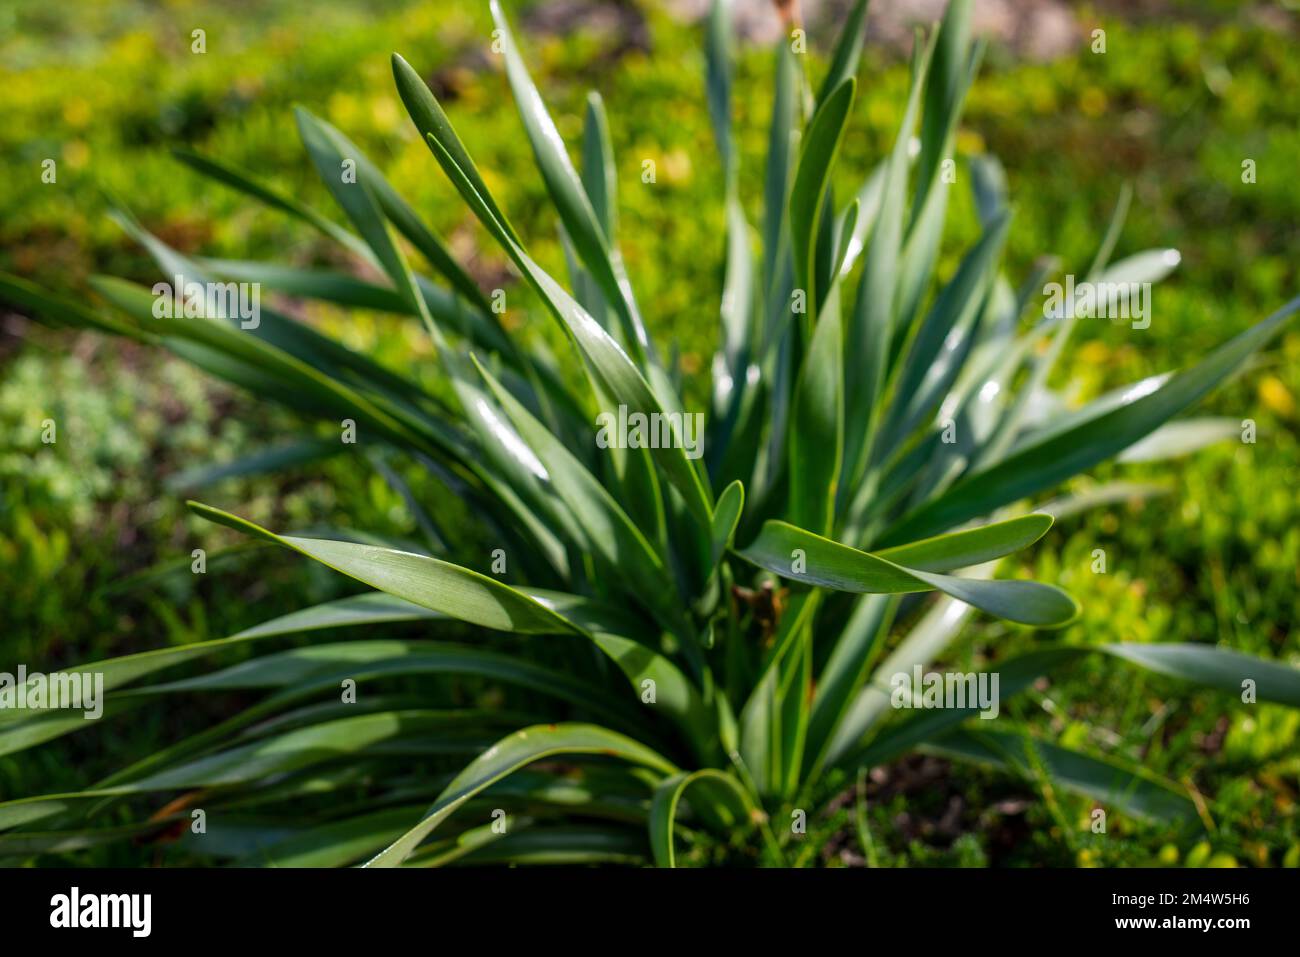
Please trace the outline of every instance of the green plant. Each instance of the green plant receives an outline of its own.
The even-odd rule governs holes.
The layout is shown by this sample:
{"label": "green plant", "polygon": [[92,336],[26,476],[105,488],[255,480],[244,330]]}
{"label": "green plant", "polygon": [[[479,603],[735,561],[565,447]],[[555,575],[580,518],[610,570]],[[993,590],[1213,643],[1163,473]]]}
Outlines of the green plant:
{"label": "green plant", "polygon": [[[916,41],[907,107],[895,146],[845,207],[835,203],[830,178],[853,104],[866,4],[857,4],[816,92],[790,43],[780,44],[759,253],[755,255],[731,139],[727,4],[716,3],[708,32],[708,99],[724,164],[727,255],[703,463],[693,457],[679,372],[657,355],[618,252],[614,168],[601,100],[590,98],[577,174],[494,4],[505,67],[568,252],[572,296],[531,258],[430,91],[404,59],[392,60],[399,95],[444,173],[562,330],[578,361],[564,365],[507,333],[490,299],[360,151],[332,126],[300,110],[300,138],[352,230],[214,160],[182,153],[184,162],[315,227],[388,284],[335,272],[183,256],[121,212],[117,218],[171,276],[202,282],[251,282],[287,294],[419,318],[436,351],[437,382],[397,373],[268,308],[253,328],[234,315],[160,317],[148,288],[110,277],[92,283],[121,316],[51,295],[16,277],[0,277],[0,294],[50,321],[161,344],[212,373],[315,418],[350,421],[368,444],[401,452],[467,504],[482,528],[458,541],[409,495],[429,548],[280,534],[197,502],[196,514],[324,563],[376,590],[280,618],[231,637],[76,668],[103,674],[111,714],[184,692],[269,691],[215,727],[138,761],[83,792],[0,803],[0,853],[18,857],[156,831],[203,809],[209,820],[245,822],[221,853],[282,864],[644,860],[673,864],[675,836],[710,831],[737,857],[798,864],[787,822],[824,799],[832,775],[888,760],[918,745],[1060,784],[1137,815],[1191,820],[1196,808],[1179,790],[1145,773],[1012,730],[987,730],[967,706],[889,721],[891,676],[934,661],[975,608],[1027,626],[1061,627],[1075,615],[1074,601],[1053,585],[993,578],[994,563],[1042,537],[1052,520],[1021,503],[1118,453],[1151,459],[1223,437],[1221,420],[1170,421],[1245,363],[1300,307],[1298,299],[1182,373],[1152,378],[1069,411],[1046,388],[1079,320],[1061,312],[1020,329],[1049,266],[1014,290],[998,266],[1011,215],[995,161],[970,166],[983,235],[933,294],[957,118],[982,54],[969,40],[970,3],[954,2],[940,28]],[[1283,665],[1200,644],[1048,645],[996,664],[1004,701],[1079,655],[1098,652],[1235,693],[1250,679],[1259,698],[1300,705],[1300,673]],[[343,627],[455,619],[497,634],[476,644],[410,639],[315,642],[179,681],[139,684],[163,669],[262,639]],[[1129,201],[1125,194],[1087,275],[1100,283],[1157,282],[1174,267],[1167,250],[1109,262]],[[11,753],[86,726],[78,713],[0,711],[0,753]],[[659,447],[600,447],[596,423],[619,410],[674,422]],[[311,438],[217,470],[248,474],[351,450],[354,445]],[[147,820],[94,829],[87,814],[137,796],[187,791]],[[1120,484],[1052,505],[1056,513],[1143,492]],[[427,261],[440,280],[414,273],[393,230]],[[511,688],[507,708],[476,687],[478,678]],[[472,757],[458,774],[432,772],[454,756]],[[579,722],[547,724],[558,699]],[[382,680],[386,690],[352,697],[358,683]],[[923,611],[915,595],[942,593]],[[908,150],[919,120],[920,152]]]}

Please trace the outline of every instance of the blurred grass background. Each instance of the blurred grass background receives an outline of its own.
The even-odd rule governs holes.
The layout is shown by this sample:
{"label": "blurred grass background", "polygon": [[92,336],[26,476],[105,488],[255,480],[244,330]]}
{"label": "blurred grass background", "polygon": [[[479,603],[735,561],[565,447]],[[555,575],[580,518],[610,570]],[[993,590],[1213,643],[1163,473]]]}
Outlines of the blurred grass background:
{"label": "blurred grass background", "polygon": [[[538,261],[561,276],[564,258],[505,81],[487,47],[491,20],[478,3],[340,0],[310,5],[248,0],[119,0],[109,3],[9,0],[0,10],[0,267],[81,294],[96,271],[155,282],[155,268],[104,214],[113,197],[151,228],[181,250],[312,265],[338,255],[306,231],[176,164],[168,151],[184,145],[231,162],[334,215],[299,146],[290,107],[300,102],[351,136],[445,237],[486,288],[505,284],[523,304],[524,336],[552,335],[417,138],[393,89],[387,54],[397,49],[425,75]],[[1100,324],[1075,339],[1063,388],[1078,401],[1154,372],[1185,365],[1299,292],[1300,152],[1300,12],[1281,3],[1057,4],[1071,26],[1063,50],[1044,63],[996,39],[970,98],[958,142],[959,185],[966,157],[989,150],[1006,165],[1015,214],[1006,257],[1015,283],[1041,253],[1056,253],[1068,272],[1084,272],[1125,180],[1136,192],[1116,257],[1157,245],[1179,248],[1183,265],[1155,291],[1149,330]],[[53,333],[0,310],[0,607],[7,611],[0,670],[45,670],[127,651],[216,637],[351,589],[320,565],[256,554],[190,576],[189,550],[232,541],[186,515],[168,475],[297,433],[296,422],[177,363],[116,341]],[[1157,826],[1115,821],[1106,836],[1089,833],[1089,803],[1054,792],[1049,781],[1011,781],[921,756],[873,773],[867,785],[879,857],[884,864],[1295,864],[1300,862],[1300,714],[1265,705],[1226,714],[1221,697],[1096,660],[1037,690],[1017,708],[1067,743],[1139,762],[1197,790],[1213,827],[1204,835],[1167,833]],[[1300,334],[1292,331],[1249,375],[1212,396],[1204,411],[1257,421],[1257,445],[1223,444],[1179,463],[1098,471],[1169,482],[1169,496],[1063,521],[1032,554],[1024,569],[1073,591],[1086,611],[1064,640],[1210,641],[1299,664],[1300,522],[1296,395],[1300,394]],[[677,344],[688,388],[699,399],[716,337],[722,246],[721,175],[708,128],[698,25],[653,1],[537,0],[510,4],[528,60],[567,141],[577,143],[586,90],[605,96],[619,171],[621,232],[630,274],[655,336]],[[204,497],[280,528],[325,523],[406,535],[413,524],[400,499],[373,471],[336,459],[275,480],[228,481]],[[0,800],[84,783],[211,715],[142,714],[52,748],[0,760]],[[869,44],[839,185],[845,196],[893,140],[906,87],[905,50],[881,38]],[[764,46],[742,45],[735,96],[744,196],[761,196],[771,62]],[[429,351],[415,323],[313,308],[298,314],[400,369],[418,369]],[[973,627],[953,665],[964,669],[1014,652],[1031,633],[986,621]],[[829,863],[857,863],[849,806],[810,827],[809,853]],[[956,189],[941,275],[949,274],[977,229],[967,190]],[[166,560],[184,572],[107,592],[111,584]],[[811,20],[811,50],[826,52],[832,29]],[[95,859],[120,863],[143,859],[130,847]],[[43,419],[58,421],[58,443],[40,443]],[[58,183],[41,184],[41,162],[56,159]],[[1093,548],[1107,550],[1107,574],[1091,573]],[[193,29],[205,29],[207,53],[190,52]],[[1106,53],[1092,53],[1090,32],[1106,30]],[[641,183],[643,160],[656,161],[657,183]],[[1241,162],[1254,159],[1258,182],[1242,183]]]}

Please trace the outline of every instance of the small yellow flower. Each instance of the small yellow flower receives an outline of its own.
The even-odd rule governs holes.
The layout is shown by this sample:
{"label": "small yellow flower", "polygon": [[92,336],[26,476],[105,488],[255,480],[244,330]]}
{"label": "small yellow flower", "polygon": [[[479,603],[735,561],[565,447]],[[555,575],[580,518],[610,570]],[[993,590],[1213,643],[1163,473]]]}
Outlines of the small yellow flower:
{"label": "small yellow flower", "polygon": [[1259,399],[1271,412],[1282,418],[1290,418],[1294,416],[1295,410],[1295,401],[1288,389],[1277,377],[1269,375],[1263,378],[1260,382],[1258,388]]}

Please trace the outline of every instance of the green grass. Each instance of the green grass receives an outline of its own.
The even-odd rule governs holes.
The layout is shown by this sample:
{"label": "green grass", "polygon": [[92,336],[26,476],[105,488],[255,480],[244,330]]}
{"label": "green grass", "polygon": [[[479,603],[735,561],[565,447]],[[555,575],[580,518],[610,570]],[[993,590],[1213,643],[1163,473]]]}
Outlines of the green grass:
{"label": "green grass", "polygon": [[[287,104],[300,101],[336,124],[377,160],[412,204],[464,249],[486,249],[448,184],[434,174],[392,91],[385,52],[418,49],[423,63],[461,63],[439,78],[457,92],[447,110],[542,265],[559,274],[564,261],[501,74],[476,68],[489,20],[438,5],[392,2],[373,13],[343,2],[310,17],[251,4],[252,17],[207,3],[53,18],[43,4],[19,2],[4,11],[19,27],[0,41],[8,106],[0,156],[31,184],[0,193],[0,267],[77,290],[92,270],[153,279],[151,266],[105,216],[100,188],[130,199],[143,222],[183,250],[319,261],[321,245],[170,161],[166,149],[183,143],[251,168],[324,209],[330,205],[299,153]],[[1156,289],[1151,330],[1109,329],[1066,361],[1073,393],[1083,399],[1204,352],[1296,291],[1298,197],[1290,173],[1300,134],[1300,67],[1288,38],[1216,13],[1191,25],[1107,26],[1109,51],[1031,67],[992,54],[968,105],[958,149],[965,155],[985,146],[1005,162],[1017,207],[1007,255],[1012,276],[1048,250],[1082,273],[1123,178],[1135,183],[1135,204],[1117,253],[1174,244],[1185,256],[1179,272]],[[198,584],[176,575],[154,594],[62,601],[219,536],[187,519],[158,481],[166,472],[229,454],[290,427],[176,366],[102,347],[89,355],[66,336],[42,335],[0,359],[0,599],[18,615],[17,647],[60,661],[223,634],[296,605],[265,568]],[[1300,394],[1300,338],[1292,332],[1246,380],[1214,395],[1206,411],[1259,421],[1258,445],[1221,445],[1160,473],[1174,480],[1170,496],[1059,524],[1020,572],[1067,586],[1086,610],[1068,636],[1083,641],[1220,639],[1238,649],[1295,662],[1300,532],[1294,490],[1300,477],[1293,396]],[[656,55],[628,54],[614,71],[591,66],[605,48],[591,35],[529,39],[529,57],[567,139],[576,140],[586,88],[598,81],[613,121],[625,256],[656,336],[683,342],[683,369],[706,369],[716,325],[707,291],[721,268],[719,173],[703,104],[698,33],[653,14],[651,36]],[[1268,707],[1226,720],[1217,695],[1091,660],[1016,706],[1069,743],[1131,759],[1198,788],[1215,823],[1208,855],[1183,838],[1179,863],[1225,854],[1242,863],[1279,865],[1297,847],[1295,713]],[[1171,860],[1170,835],[1150,826],[1115,825],[1105,839],[1087,832],[1088,802],[963,768],[945,780],[968,804],[957,842],[940,830],[909,839],[897,815],[943,816],[932,796],[887,798],[867,810],[882,863],[1140,863]],[[412,523],[391,491],[328,465],[283,488],[232,484],[221,496],[280,528],[329,521],[410,532]],[[897,122],[907,71],[894,55],[869,49],[855,132],[845,143],[841,168],[859,176],[884,152]],[[767,59],[755,52],[742,58],[736,83],[743,194],[758,194],[767,112]],[[351,323],[322,310],[321,323],[346,340],[396,364],[423,353],[418,337],[381,319]],[[39,769],[0,759],[0,795],[79,783],[87,766],[51,761]],[[960,667],[1012,655],[1024,637],[993,622],[968,635]],[[958,189],[944,275],[976,233],[965,190]],[[86,425],[51,450],[36,447],[36,423],[49,411]],[[855,840],[851,813],[810,826],[809,843],[828,847]],[[330,597],[338,583],[298,562],[291,580],[299,595]],[[208,620],[222,595],[255,596],[258,604]],[[1035,799],[1020,815],[996,815],[985,808],[1024,794]],[[504,276],[501,256],[484,251],[475,276]],[[59,187],[39,185],[40,160],[59,159]],[[188,53],[189,29],[206,27],[210,54]],[[137,728],[136,750],[162,732],[162,717]],[[1259,183],[1240,182],[1242,158],[1257,160]],[[1107,549],[1107,575],[1088,571],[1095,547]],[[656,160],[659,183],[640,185],[642,160]],[[1008,833],[1020,836],[1009,853],[997,843]]]}

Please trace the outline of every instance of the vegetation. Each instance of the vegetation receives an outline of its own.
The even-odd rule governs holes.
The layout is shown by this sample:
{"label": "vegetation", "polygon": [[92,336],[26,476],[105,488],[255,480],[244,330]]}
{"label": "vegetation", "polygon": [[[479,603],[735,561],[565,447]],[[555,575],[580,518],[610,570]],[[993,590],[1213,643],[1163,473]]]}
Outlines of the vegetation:
{"label": "vegetation", "polygon": [[[1187,794],[1128,766],[1032,735],[1020,719],[989,733],[968,709],[887,722],[889,676],[942,655],[973,605],[1007,620],[1053,628],[1073,618],[1074,602],[1048,585],[954,573],[1032,545],[1051,522],[1018,505],[1148,437],[1139,459],[1184,452],[1225,433],[1222,420],[1165,421],[1196,402],[1281,329],[1294,302],[1179,375],[1108,394],[1068,413],[1045,389],[1055,363],[1078,353],[1076,320],[1060,315],[1022,323],[1043,276],[1013,287],[998,268],[1011,217],[998,165],[982,156],[969,165],[979,232],[946,281],[934,283],[949,189],[941,172],[980,53],[966,42],[967,6],[957,3],[941,30],[916,45],[900,136],[848,205],[831,200],[854,94],[861,30],[849,28],[817,85],[784,42],[779,50],[758,254],[751,245],[742,161],[730,125],[731,59],[720,13],[709,31],[709,89],[724,182],[727,241],[721,336],[710,393],[705,470],[675,447],[646,453],[595,448],[595,414],[621,406],[648,413],[692,407],[680,365],[660,361],[626,283],[619,249],[610,136],[599,99],[589,103],[579,177],[561,149],[502,19],[505,61],[569,259],[571,298],[528,253],[422,80],[399,59],[393,65],[402,100],[448,178],[557,321],[551,343],[571,348],[581,361],[555,362],[541,339],[520,346],[513,303],[503,323],[480,287],[349,140],[304,110],[297,118],[305,147],[355,233],[277,193],[270,201],[338,242],[366,276],[191,257],[120,216],[168,274],[256,281],[292,294],[419,319],[433,345],[437,374],[390,369],[268,309],[252,336],[234,320],[158,320],[147,286],[106,278],[92,284],[117,313],[52,296],[16,276],[4,281],[6,297],[49,320],[163,344],[209,371],[306,414],[354,418],[368,453],[398,451],[467,506],[463,528],[447,529],[406,495],[425,542],[284,536],[204,505],[198,514],[313,557],[381,591],[314,607],[216,646],[194,644],[94,666],[123,687],[162,668],[263,637],[362,623],[452,617],[521,638],[475,636],[474,646],[412,640],[312,643],[188,679],[114,694],[125,707],[193,691],[271,690],[221,723],[120,771],[83,796],[18,800],[3,807],[14,853],[68,848],[159,829],[199,805],[216,821],[247,816],[223,845],[206,834],[192,853],[300,863],[400,862],[432,831],[411,860],[636,860],[671,861],[676,831],[703,855],[801,863],[807,856],[787,822],[834,800],[844,777],[921,745],[1088,796],[1127,816],[1188,821],[1198,816]],[[1092,650],[1237,694],[1248,677],[1264,700],[1298,703],[1295,671],[1198,643],[1052,643],[996,660],[1004,699]],[[1175,261],[1162,249],[1110,262],[1129,197],[1125,194],[1088,275],[1103,281],[1158,281]],[[84,808],[145,793],[200,789],[147,821],[98,830],[82,824]],[[44,715],[8,723],[10,751],[84,726]],[[1130,484],[1069,496],[1049,508],[1060,516],[1144,492]],[[298,462],[356,449],[313,435],[276,458]],[[190,156],[190,165],[268,199],[238,168]],[[554,713],[557,697],[588,723],[505,730]],[[340,682],[386,679],[383,692],[336,704]],[[477,756],[450,781],[416,764],[445,766],[445,755]],[[393,228],[439,276],[415,277]],[[321,803],[317,822],[301,827],[304,794]],[[912,165],[906,145],[919,115],[922,150]],[[448,673],[494,680],[480,695]],[[502,834],[490,814],[502,807],[517,815]],[[497,681],[526,689],[498,700]],[[903,596],[942,591],[931,605]],[[356,183],[337,176],[355,158]],[[260,472],[264,457],[233,471]]]}

